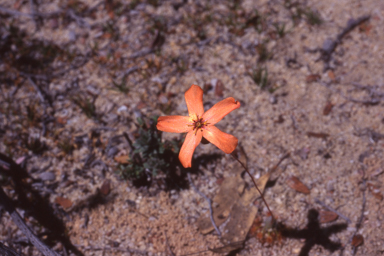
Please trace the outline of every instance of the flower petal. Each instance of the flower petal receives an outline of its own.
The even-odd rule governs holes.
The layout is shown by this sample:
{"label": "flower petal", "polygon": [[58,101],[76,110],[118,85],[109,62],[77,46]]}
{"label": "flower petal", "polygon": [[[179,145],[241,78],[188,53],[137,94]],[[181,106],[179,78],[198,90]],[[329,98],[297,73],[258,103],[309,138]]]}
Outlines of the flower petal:
{"label": "flower petal", "polygon": [[203,129],[203,137],[223,151],[227,154],[229,154],[233,152],[237,146],[238,142],[238,139],[232,135],[225,133],[221,131],[216,127],[211,125],[209,125]]}
{"label": "flower petal", "polygon": [[240,107],[240,102],[231,97],[229,97],[217,103],[210,109],[202,115],[203,120],[208,122],[209,124],[213,125],[220,121],[221,119],[232,111]]}
{"label": "flower petal", "polygon": [[179,159],[185,169],[191,167],[191,163],[193,154],[196,148],[201,141],[203,132],[202,133],[200,129],[195,135],[195,132],[193,131],[188,132],[179,154]]}
{"label": "flower petal", "polygon": [[189,131],[193,129],[193,127],[189,126],[187,126],[192,124],[192,120],[187,116],[162,116],[160,117],[159,117],[157,122],[157,126],[156,126],[158,130],[166,132],[179,133],[184,133]]}
{"label": "flower petal", "polygon": [[203,91],[200,87],[196,85],[192,85],[185,93],[185,98],[190,118],[196,119],[196,115],[197,116],[201,117],[202,116],[204,112],[203,101]]}

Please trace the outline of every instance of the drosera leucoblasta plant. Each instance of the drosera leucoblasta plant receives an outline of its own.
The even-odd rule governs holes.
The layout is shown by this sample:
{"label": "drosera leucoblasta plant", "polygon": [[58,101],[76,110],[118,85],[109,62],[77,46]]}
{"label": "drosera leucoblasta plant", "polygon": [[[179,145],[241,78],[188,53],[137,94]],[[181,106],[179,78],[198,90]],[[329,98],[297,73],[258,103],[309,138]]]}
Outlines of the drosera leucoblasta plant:
{"label": "drosera leucoblasta plant", "polygon": [[245,164],[240,161],[234,152],[238,144],[238,139],[234,136],[221,131],[215,125],[227,115],[234,110],[238,109],[241,105],[239,101],[236,101],[233,97],[229,97],[215,104],[212,108],[207,111],[204,111],[203,100],[203,91],[198,85],[193,85],[185,92],[185,100],[187,105],[189,116],[163,116],[158,118],[156,128],[161,131],[175,133],[187,133],[185,140],[180,150],[179,159],[183,166],[186,168],[192,167],[192,157],[195,150],[202,140],[203,138],[216,146],[227,154],[231,154],[234,159],[239,162],[251,178],[254,185],[258,191],[267,207],[271,215],[273,220],[275,220],[274,216],[264,198],[263,194],[259,189],[254,178],[249,171]]}
{"label": "drosera leucoblasta plant", "polygon": [[137,130],[134,135],[135,139],[133,142],[129,141],[131,145],[132,149],[127,158],[126,163],[120,163],[118,167],[118,173],[122,178],[137,181],[150,181],[156,178],[158,174],[162,173],[168,175],[176,168],[178,168],[178,163],[176,163],[176,152],[178,152],[180,148],[180,140],[175,139],[171,140],[162,141],[161,132],[156,129],[157,116],[155,116],[150,118],[142,117],[137,118]]}

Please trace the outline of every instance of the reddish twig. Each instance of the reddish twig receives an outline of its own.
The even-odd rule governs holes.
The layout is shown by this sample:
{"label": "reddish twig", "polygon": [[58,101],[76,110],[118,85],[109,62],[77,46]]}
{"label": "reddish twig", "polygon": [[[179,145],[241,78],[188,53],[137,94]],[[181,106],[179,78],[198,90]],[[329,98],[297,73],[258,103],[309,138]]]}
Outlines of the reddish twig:
{"label": "reddish twig", "polygon": [[259,193],[262,199],[271,215],[274,221],[276,220],[271,210],[270,209],[268,204],[265,199],[263,194],[258,187],[254,178],[251,174],[248,169],[237,157],[237,156],[233,153],[231,154],[234,159],[242,165],[242,166],[251,178],[253,183],[255,187]]}

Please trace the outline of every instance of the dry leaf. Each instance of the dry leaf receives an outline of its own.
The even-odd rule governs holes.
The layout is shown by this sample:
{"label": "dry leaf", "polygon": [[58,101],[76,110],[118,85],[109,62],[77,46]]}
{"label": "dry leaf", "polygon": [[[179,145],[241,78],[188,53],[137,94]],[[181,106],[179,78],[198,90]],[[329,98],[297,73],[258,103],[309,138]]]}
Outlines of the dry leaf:
{"label": "dry leaf", "polygon": [[223,93],[224,89],[225,89],[223,84],[221,80],[219,79],[218,78],[215,88],[215,95],[219,97],[223,97]]}
{"label": "dry leaf", "polygon": [[277,120],[274,121],[274,123],[276,123],[280,124],[284,122],[285,120],[283,116],[284,115],[279,115],[277,119]]}
{"label": "dry leaf", "polygon": [[328,136],[329,138],[329,134],[325,133],[319,133],[311,132],[307,132],[307,136],[309,137],[313,137],[318,138],[327,139]]}
{"label": "dry leaf", "polygon": [[323,115],[329,115],[329,114],[331,111],[334,105],[330,102],[328,102],[324,108],[323,111]]}
{"label": "dry leaf", "polygon": [[[260,194],[254,186],[253,186],[246,190],[245,190],[243,194],[239,199],[233,206],[229,215],[230,219],[226,224],[224,228],[224,233],[222,236],[221,241],[225,244],[230,243],[234,243],[245,240],[248,233],[252,225],[257,213],[258,209],[253,203],[257,198],[260,198]],[[267,173],[255,182],[262,193],[263,192],[268,181],[271,173]]]}
{"label": "dry leaf", "polygon": [[359,27],[359,31],[365,33],[367,35],[369,35],[371,30],[373,27],[372,25],[366,22],[362,23]]}
{"label": "dry leaf", "polygon": [[104,180],[104,181],[100,189],[100,193],[105,196],[106,196],[110,193],[111,189],[111,183],[109,179],[108,179]]}
{"label": "dry leaf", "polygon": [[15,2],[13,6],[13,9],[19,9],[23,2],[24,1],[19,0]]}
{"label": "dry leaf", "polygon": [[147,105],[145,102],[141,101],[139,101],[139,102],[136,106],[135,108],[139,110],[144,108],[148,106]]}
{"label": "dry leaf", "polygon": [[286,181],[287,185],[298,192],[304,193],[305,194],[309,194],[310,192],[310,191],[307,186],[302,183],[297,177],[293,176],[290,176]]}
{"label": "dry leaf", "polygon": [[333,71],[331,70],[328,71],[328,76],[331,80],[335,80],[335,75]]}
{"label": "dry leaf", "polygon": [[310,148],[304,147],[300,149],[299,149],[294,152],[294,154],[299,156],[302,160],[306,160],[307,159],[310,152]]}
{"label": "dry leaf", "polygon": [[66,198],[62,197],[56,197],[55,202],[56,203],[63,207],[65,209],[67,209],[71,207],[73,203],[72,202],[72,201]]}
{"label": "dry leaf", "polygon": [[309,83],[317,81],[320,79],[320,75],[316,74],[310,74],[312,75],[308,75],[306,78],[306,82]]}
{"label": "dry leaf", "polygon": [[[245,182],[242,177],[242,168],[236,168],[238,171],[237,176],[224,179],[221,185],[218,193],[213,200],[213,216],[215,223],[218,227],[226,223],[224,227],[220,227],[224,230],[221,240],[226,246],[220,248],[210,249],[214,252],[224,252],[226,253],[242,247],[248,233],[256,216],[258,209],[253,203],[256,199],[260,197],[260,194],[252,184],[250,188],[245,191]],[[209,214],[208,214],[198,219],[197,224],[201,233],[206,234],[214,230],[210,218]],[[262,193],[270,177],[270,173],[267,173],[255,182]],[[240,146],[240,150],[233,153],[246,164],[246,157]]]}
{"label": "dry leaf", "polygon": [[[244,189],[245,183],[241,177],[240,172],[237,176],[224,179],[217,194],[213,199],[212,207],[213,215],[214,220],[216,225],[219,226],[225,222],[233,206],[240,198],[240,196]],[[209,215],[202,215],[197,221],[197,225],[199,229],[202,234],[206,234],[214,230],[211,220]]]}
{"label": "dry leaf", "polygon": [[[108,39],[112,38],[112,34],[108,32],[106,33],[105,33],[100,37],[104,39]],[[107,61],[106,57],[105,60]]]}
{"label": "dry leaf", "polygon": [[326,223],[331,222],[337,219],[338,217],[338,216],[335,212],[329,211],[320,211],[319,214],[319,222],[322,223]]}
{"label": "dry leaf", "polygon": [[222,178],[218,178],[216,181],[216,184],[219,185],[221,185],[223,183],[224,179],[225,178],[220,177]]}
{"label": "dry leaf", "polygon": [[375,198],[380,199],[378,200],[383,200],[383,195],[381,191],[380,184],[378,182],[370,181],[369,181],[367,185],[369,190]]}
{"label": "dry leaf", "polygon": [[105,6],[108,14],[111,19],[115,18],[114,17],[114,10],[115,8],[112,0],[106,0],[105,2]]}
{"label": "dry leaf", "polygon": [[378,168],[371,168],[366,172],[370,172],[370,177],[374,178],[375,177],[383,173],[384,172],[384,168],[376,167]]}
{"label": "dry leaf", "polygon": [[120,155],[122,156],[118,156],[114,157],[114,160],[119,163],[122,164],[128,164],[129,162],[129,156],[127,155]]}
{"label": "dry leaf", "polygon": [[358,234],[354,236],[353,235],[352,243],[351,241],[352,246],[357,247],[363,244],[364,243],[364,239],[362,235]]}
{"label": "dry leaf", "polygon": [[[240,164],[236,164],[237,168],[235,168],[237,173],[235,177],[229,177],[222,180],[221,182],[219,191],[213,199],[212,206],[213,216],[215,223],[218,227],[224,223],[227,219],[230,213],[233,206],[240,198],[244,191],[245,183],[242,177],[242,173],[243,171]],[[199,229],[202,234],[206,234],[214,230],[209,214],[202,216],[197,220],[197,225]],[[240,144],[233,153],[238,159],[247,165],[247,159],[243,149]]]}
{"label": "dry leaf", "polygon": [[67,118],[65,117],[57,117],[56,119],[57,123],[64,125],[67,123]]}
{"label": "dry leaf", "polygon": [[258,210],[256,206],[247,202],[244,198],[240,198],[240,200],[236,202],[232,208],[230,215],[231,217],[227,224],[225,225],[223,234],[221,240],[224,244],[237,242],[245,240],[248,233],[251,227],[256,216]]}

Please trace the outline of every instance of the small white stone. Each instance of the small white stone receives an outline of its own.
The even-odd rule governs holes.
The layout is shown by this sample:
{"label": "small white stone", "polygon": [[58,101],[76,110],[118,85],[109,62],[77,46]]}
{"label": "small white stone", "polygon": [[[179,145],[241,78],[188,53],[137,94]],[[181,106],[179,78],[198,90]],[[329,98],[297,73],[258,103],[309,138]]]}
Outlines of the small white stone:
{"label": "small white stone", "polygon": [[123,113],[123,112],[127,112],[128,110],[127,106],[124,105],[120,106],[117,110],[117,114],[119,114],[119,115]]}

